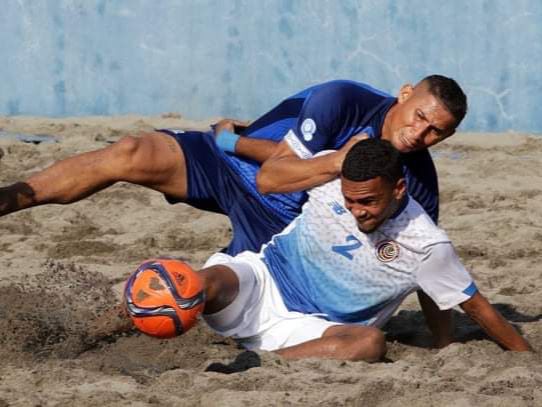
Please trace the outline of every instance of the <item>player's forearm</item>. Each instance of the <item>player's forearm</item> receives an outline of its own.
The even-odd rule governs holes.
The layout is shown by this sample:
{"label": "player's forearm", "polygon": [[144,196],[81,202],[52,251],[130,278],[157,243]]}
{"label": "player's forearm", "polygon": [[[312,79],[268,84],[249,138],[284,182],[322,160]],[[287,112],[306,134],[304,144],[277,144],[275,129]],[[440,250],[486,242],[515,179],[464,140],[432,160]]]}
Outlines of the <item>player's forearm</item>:
{"label": "player's forearm", "polygon": [[335,153],[323,156],[305,160],[294,157],[284,157],[267,160],[263,165],[256,178],[258,190],[262,193],[266,194],[273,193],[286,193],[306,190],[329,181],[337,177],[340,173],[340,163]]}
{"label": "player's forearm", "polygon": [[270,140],[257,139],[246,137],[240,136],[235,145],[235,154],[243,157],[251,159],[260,163],[264,162],[272,156],[278,143]]}
{"label": "player's forearm", "polygon": [[505,320],[502,316],[481,294],[477,293],[474,297],[461,305],[465,312],[484,329],[485,332],[498,343],[506,349],[514,351],[531,351],[533,350],[529,343],[523,338],[509,322]]}
{"label": "player's forearm", "polygon": [[512,325],[505,320],[500,314],[492,314],[494,315],[472,316],[475,321],[484,329],[487,334],[506,349],[514,351],[532,351],[532,349],[528,342],[521,336],[519,334]]}
{"label": "player's forearm", "polygon": [[454,341],[453,330],[453,323],[451,310],[441,311],[439,316],[439,320],[428,324],[431,331],[433,335],[433,346],[436,348],[441,348],[445,347],[449,345]]}
{"label": "player's forearm", "polygon": [[441,311],[435,303],[426,294],[421,291],[418,291],[418,298],[428,326],[434,338],[434,347],[441,348],[446,346],[453,342],[453,322],[451,310]]}

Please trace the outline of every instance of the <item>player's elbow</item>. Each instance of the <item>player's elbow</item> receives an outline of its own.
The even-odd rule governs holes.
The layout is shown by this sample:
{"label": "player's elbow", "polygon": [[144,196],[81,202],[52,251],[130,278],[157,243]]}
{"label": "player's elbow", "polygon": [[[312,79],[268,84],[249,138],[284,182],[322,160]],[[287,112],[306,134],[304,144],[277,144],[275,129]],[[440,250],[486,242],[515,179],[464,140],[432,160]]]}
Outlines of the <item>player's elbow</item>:
{"label": "player's elbow", "polygon": [[358,352],[354,353],[352,360],[363,360],[369,362],[377,362],[383,359],[387,351],[385,336],[381,330],[374,329],[365,341],[364,346],[365,349],[358,348]]}
{"label": "player's elbow", "polygon": [[258,190],[261,194],[268,194],[276,192],[276,188],[277,186],[275,181],[270,173],[270,171],[263,167],[256,175],[256,186]]}

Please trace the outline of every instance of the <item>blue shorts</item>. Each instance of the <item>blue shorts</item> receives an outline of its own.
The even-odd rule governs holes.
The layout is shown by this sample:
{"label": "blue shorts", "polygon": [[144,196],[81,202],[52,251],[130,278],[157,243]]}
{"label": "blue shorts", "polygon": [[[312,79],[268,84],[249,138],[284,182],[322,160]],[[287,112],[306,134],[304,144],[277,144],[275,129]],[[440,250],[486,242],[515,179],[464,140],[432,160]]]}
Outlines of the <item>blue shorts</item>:
{"label": "blue shorts", "polygon": [[182,132],[165,129],[160,131],[170,135],[176,139],[183,151],[185,158],[187,173],[187,200],[181,200],[165,195],[168,202],[172,203],[184,202],[196,208],[228,215],[232,225],[233,238],[228,247],[222,251],[233,256],[247,249],[258,253],[263,243],[268,243],[273,235],[282,231],[288,224],[284,221],[267,206],[263,204],[245,184],[243,179],[230,167],[225,159],[225,153],[217,148],[213,137],[210,133],[191,131]]}

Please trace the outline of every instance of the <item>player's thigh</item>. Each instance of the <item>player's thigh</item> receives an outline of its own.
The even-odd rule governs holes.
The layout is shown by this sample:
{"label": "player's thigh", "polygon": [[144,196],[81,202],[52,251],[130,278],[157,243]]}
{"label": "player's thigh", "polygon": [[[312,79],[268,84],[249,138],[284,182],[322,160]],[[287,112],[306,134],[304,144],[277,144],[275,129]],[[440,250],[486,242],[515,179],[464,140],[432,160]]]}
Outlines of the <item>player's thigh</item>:
{"label": "player's thigh", "polygon": [[367,340],[376,342],[380,342],[384,340],[384,336],[383,332],[379,329],[374,327],[352,324],[343,324],[331,326],[324,331],[321,337],[340,336],[346,336],[354,338],[361,340]]}
{"label": "player's thigh", "polygon": [[323,337],[326,331],[338,325],[334,322],[328,321],[322,318],[310,315],[306,315],[296,312],[281,313],[280,311],[273,314],[273,322],[270,329],[266,330],[262,335],[262,349],[271,351],[283,348],[299,345],[306,342],[319,339]]}
{"label": "player's thigh", "polygon": [[167,134],[159,132],[150,132],[126,136],[110,147],[109,153],[112,158],[111,162],[112,170],[120,175],[118,180],[139,184],[155,189],[166,194],[182,197],[186,197],[186,166],[184,154],[181,147],[173,137]]}

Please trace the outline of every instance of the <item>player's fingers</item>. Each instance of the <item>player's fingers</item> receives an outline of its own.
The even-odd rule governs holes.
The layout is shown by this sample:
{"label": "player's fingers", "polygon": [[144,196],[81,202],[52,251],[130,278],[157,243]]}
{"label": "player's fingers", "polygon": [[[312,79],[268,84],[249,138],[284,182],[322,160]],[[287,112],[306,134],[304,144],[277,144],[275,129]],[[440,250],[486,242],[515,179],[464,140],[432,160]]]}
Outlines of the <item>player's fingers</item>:
{"label": "player's fingers", "polygon": [[225,119],[221,120],[215,124],[210,127],[215,131],[215,135],[219,133],[223,130],[232,131],[234,130],[235,121],[231,119]]}
{"label": "player's fingers", "polygon": [[251,121],[247,120],[238,120],[236,124],[244,126],[248,126],[247,127],[251,124]]}

